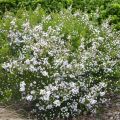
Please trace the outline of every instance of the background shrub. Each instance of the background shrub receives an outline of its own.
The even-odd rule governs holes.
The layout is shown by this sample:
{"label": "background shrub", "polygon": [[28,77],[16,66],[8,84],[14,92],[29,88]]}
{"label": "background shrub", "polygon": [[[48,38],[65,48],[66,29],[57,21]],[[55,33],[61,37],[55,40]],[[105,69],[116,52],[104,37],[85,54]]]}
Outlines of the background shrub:
{"label": "background shrub", "polygon": [[24,9],[22,8],[29,10],[35,10],[37,6],[41,6],[44,10],[44,11],[48,13],[53,12],[58,12],[64,9],[66,9],[70,7],[72,7],[72,12],[75,12],[76,10],[80,10],[84,12],[86,11],[87,13],[92,14],[90,13],[95,14],[93,13],[97,14],[98,17],[96,19],[97,23],[101,24],[102,21],[111,16],[111,19],[110,24],[112,24],[115,29],[119,30],[119,4],[120,4],[119,0],[86,0],[46,0],[48,1],[44,0],[1,0],[0,3],[0,14],[3,15],[7,10],[12,11],[13,11],[15,14],[17,10],[21,8]]}

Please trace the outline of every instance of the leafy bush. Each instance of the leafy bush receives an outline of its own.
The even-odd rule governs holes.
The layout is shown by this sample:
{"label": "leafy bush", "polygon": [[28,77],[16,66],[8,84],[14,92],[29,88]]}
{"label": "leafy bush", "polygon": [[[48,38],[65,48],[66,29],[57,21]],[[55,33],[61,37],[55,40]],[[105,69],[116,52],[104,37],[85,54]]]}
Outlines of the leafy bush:
{"label": "leafy bush", "polygon": [[69,11],[62,11],[58,14],[56,13],[52,13],[47,16],[42,14],[34,23],[35,16],[40,16],[38,8],[33,13],[25,12],[21,15],[23,18],[17,17],[12,17],[12,19],[9,23],[9,29],[7,35],[9,42],[9,46],[12,52],[12,56],[2,64],[2,68],[9,72],[9,82],[14,85],[12,94],[14,94],[14,91],[18,93],[19,97],[28,101],[33,105],[33,109],[37,114],[38,118],[45,119],[66,118],[75,116],[84,112],[96,112],[99,104],[106,102],[105,95],[106,93],[111,92],[118,91],[119,74],[120,65],[119,61],[120,57],[120,36],[119,32],[114,33],[110,28],[107,21],[103,23],[101,27],[96,27],[93,22],[90,22],[88,18],[88,14],[84,13],[77,12],[73,14]]}
{"label": "leafy bush", "polygon": [[114,24],[115,25],[115,29],[116,27],[119,31],[120,29],[120,24],[119,26],[120,22],[120,4],[112,4],[109,6],[108,7],[106,11],[106,15],[107,14],[111,17],[110,24]]}
{"label": "leafy bush", "polygon": [[[105,19],[109,18],[111,19],[110,24],[117,30],[119,30],[120,29],[119,24],[120,24],[119,9],[120,1],[118,0],[85,0],[1,0],[0,3],[0,15],[2,15],[8,10],[13,12],[16,13],[16,11],[22,8],[23,9],[24,7],[24,10],[34,10],[38,7],[36,6],[41,6],[42,9],[49,14],[49,13],[54,12],[58,12],[62,10],[67,8],[72,7],[72,11],[73,13],[78,10],[80,10],[84,12],[86,12],[90,14],[98,14],[96,15],[100,17],[98,17],[95,19],[94,19],[96,23],[96,20],[98,24],[101,24]],[[114,12],[114,16],[113,14]],[[93,19],[92,17],[91,19]]]}
{"label": "leafy bush", "polygon": [[28,7],[29,6],[34,9],[35,8],[36,8],[39,3],[42,7],[43,8],[48,11],[50,12],[53,11],[60,11],[61,9],[68,8],[71,4],[73,8],[73,11],[75,11],[79,9],[83,11],[87,11],[90,12],[95,11],[98,7],[105,10],[107,6],[109,6],[111,4],[118,4],[120,3],[119,0],[96,0],[98,1],[94,0],[1,0],[0,2],[1,4],[1,8],[2,6],[6,6],[6,8],[7,8],[6,4],[7,5],[12,7],[14,4],[14,8],[21,7],[19,6],[24,6]]}

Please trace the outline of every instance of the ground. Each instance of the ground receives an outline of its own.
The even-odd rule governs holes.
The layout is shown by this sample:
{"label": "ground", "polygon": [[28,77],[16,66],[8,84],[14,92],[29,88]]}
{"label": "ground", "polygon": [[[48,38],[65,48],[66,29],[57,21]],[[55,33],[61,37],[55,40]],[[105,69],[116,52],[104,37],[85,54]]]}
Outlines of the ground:
{"label": "ground", "polygon": [[21,115],[18,114],[15,110],[7,108],[1,106],[0,109],[0,120],[26,120],[22,118]]}
{"label": "ground", "polygon": [[[111,101],[100,109],[103,109],[98,115],[94,116],[84,116],[84,117],[82,116],[77,119],[73,119],[76,120],[120,120],[120,95],[116,95],[118,96],[113,96],[112,101]],[[32,120],[34,119],[30,119],[29,115],[28,118],[23,117],[23,115],[19,113],[21,112],[18,112],[22,110],[18,109],[13,109],[13,107],[10,107],[0,106],[0,120]]]}

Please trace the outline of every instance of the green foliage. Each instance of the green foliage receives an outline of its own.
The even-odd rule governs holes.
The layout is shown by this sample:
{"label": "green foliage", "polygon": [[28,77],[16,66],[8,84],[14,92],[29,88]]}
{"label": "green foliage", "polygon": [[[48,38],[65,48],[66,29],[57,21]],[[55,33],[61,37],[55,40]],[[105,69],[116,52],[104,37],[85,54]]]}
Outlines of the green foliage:
{"label": "green foliage", "polygon": [[112,3],[119,3],[119,0],[96,0],[98,1],[94,0],[1,0],[0,3],[3,4],[4,7],[6,4],[10,4],[11,8],[13,4],[14,5],[16,5],[13,7],[17,8],[15,7],[26,6],[30,6],[31,8],[35,8],[38,4],[42,4],[40,5],[46,10],[50,12],[51,11],[58,11],[64,8],[66,8],[70,6],[71,4],[73,8],[73,12],[74,11],[78,9],[85,11],[85,10],[89,12],[94,11],[95,11],[97,7],[99,7],[103,9],[106,9],[107,6]]}
{"label": "green foliage", "polygon": [[120,4],[110,4],[112,5],[108,6],[107,10],[106,10],[109,16],[110,15],[116,15],[120,17]]}
{"label": "green foliage", "polygon": [[110,16],[111,20],[110,19],[110,24],[114,25],[114,28],[118,30],[120,30],[120,4],[111,4],[111,5],[107,7],[106,12],[107,15]]}
{"label": "green foliage", "polygon": [[76,10],[80,10],[84,12],[85,11],[91,14],[91,13],[95,13],[98,10],[99,17],[97,19],[98,24],[101,24],[102,21],[111,16],[111,19],[110,24],[115,26],[113,28],[117,29],[118,31],[120,28],[119,24],[120,18],[120,1],[118,0],[1,0],[0,3],[0,14],[2,15],[8,10],[13,11],[15,14],[17,10],[21,8],[21,9],[32,10],[36,9],[37,6],[41,6],[44,10],[44,11],[48,13],[53,12],[57,12],[64,9],[71,7],[72,7],[72,12],[75,12]]}

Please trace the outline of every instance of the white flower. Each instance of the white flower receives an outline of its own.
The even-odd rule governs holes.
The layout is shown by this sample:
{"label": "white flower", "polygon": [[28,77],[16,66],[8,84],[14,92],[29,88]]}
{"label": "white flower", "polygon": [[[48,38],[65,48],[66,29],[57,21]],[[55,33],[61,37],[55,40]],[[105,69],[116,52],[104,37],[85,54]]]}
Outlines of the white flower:
{"label": "white flower", "polygon": [[26,98],[26,100],[31,101],[32,101],[33,97],[32,95],[28,95]]}
{"label": "white flower", "polygon": [[10,22],[10,23],[13,27],[15,25],[16,21],[15,19]]}
{"label": "white flower", "polygon": [[108,85],[106,83],[102,82],[100,82],[99,85],[101,87],[106,87]]}
{"label": "white flower", "polygon": [[30,60],[28,59],[24,62],[28,65],[30,64]]}
{"label": "white flower", "polygon": [[42,73],[43,76],[48,76],[48,72],[44,71]]}
{"label": "white flower", "polygon": [[71,108],[74,109],[72,110],[76,112],[78,110],[77,107],[78,103],[77,102],[73,102],[71,105]]}
{"label": "white flower", "polygon": [[105,94],[105,92],[100,92],[100,96],[104,96]]}
{"label": "white flower", "polygon": [[36,84],[36,81],[34,81],[33,84]]}
{"label": "white flower", "polygon": [[5,63],[2,65],[2,69],[3,67],[4,69],[9,71],[12,67],[12,62],[10,63]]}
{"label": "white flower", "polygon": [[29,30],[30,28],[30,22],[27,22],[22,25],[22,26],[25,32]]}
{"label": "white flower", "polygon": [[79,92],[79,88],[74,88],[71,90],[73,94],[78,94]]}
{"label": "white flower", "polygon": [[23,92],[25,91],[25,87],[26,85],[24,81],[23,80],[20,84],[20,91]]}
{"label": "white flower", "polygon": [[52,105],[49,105],[45,108],[47,109],[51,109],[52,107]]}
{"label": "white flower", "polygon": [[41,46],[47,46],[47,42],[44,40],[39,41],[41,42]]}
{"label": "white flower", "polygon": [[33,90],[29,93],[34,94],[35,94],[35,90]]}
{"label": "white flower", "polygon": [[80,12],[76,12],[73,14],[76,18],[76,16],[80,16]]}
{"label": "white flower", "polygon": [[34,27],[33,31],[36,32],[41,32],[43,29],[41,24],[39,25]]}
{"label": "white flower", "polygon": [[67,60],[63,62],[63,66],[67,66],[68,65],[68,61]]}
{"label": "white flower", "polygon": [[98,40],[102,42],[103,42],[104,38],[102,37],[98,37]]}
{"label": "white flower", "polygon": [[90,102],[91,105],[93,105],[97,103],[97,100],[91,99]]}
{"label": "white flower", "polygon": [[45,94],[43,96],[43,100],[48,101],[49,101],[50,96],[51,92],[49,91],[45,92]]}
{"label": "white flower", "polygon": [[69,63],[66,67],[66,68],[71,69],[72,67],[71,63],[70,65]]}
{"label": "white flower", "polygon": [[40,95],[44,95],[45,94],[45,90],[41,89],[40,91]]}
{"label": "white flower", "polygon": [[61,102],[59,100],[56,100],[52,103],[57,107],[61,105]]}
{"label": "white flower", "polygon": [[31,64],[29,68],[30,71],[33,72],[37,72],[37,69]]}
{"label": "white flower", "polygon": [[71,82],[69,83],[71,88],[75,88],[76,84],[73,82]]}
{"label": "white flower", "polygon": [[68,35],[67,39],[70,40],[71,39],[71,35]]}
{"label": "white flower", "polygon": [[75,78],[75,76],[71,74],[70,75],[69,74],[70,78]]}
{"label": "white flower", "polygon": [[110,68],[105,68],[106,72],[112,72],[112,69]]}
{"label": "white flower", "polygon": [[79,102],[83,104],[85,103],[85,98],[80,98]]}
{"label": "white flower", "polygon": [[36,107],[39,107],[41,105],[38,103],[36,103]]}
{"label": "white flower", "polygon": [[8,69],[8,66],[4,63],[3,65],[2,63],[2,68],[6,70]]}

